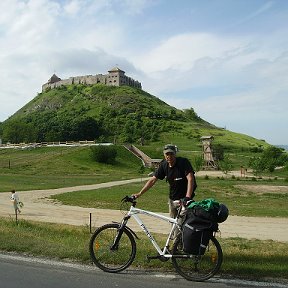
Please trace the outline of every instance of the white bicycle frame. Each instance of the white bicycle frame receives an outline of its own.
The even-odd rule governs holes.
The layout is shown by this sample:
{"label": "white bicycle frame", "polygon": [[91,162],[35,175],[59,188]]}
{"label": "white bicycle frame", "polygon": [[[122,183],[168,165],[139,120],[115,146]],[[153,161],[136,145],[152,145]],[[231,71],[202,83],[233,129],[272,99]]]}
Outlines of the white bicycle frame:
{"label": "white bicycle frame", "polygon": [[[167,258],[171,258],[172,256],[168,250],[168,246],[174,232],[177,227],[180,228],[180,226],[177,221],[180,218],[173,218],[169,217],[149,211],[148,211],[131,206],[131,207],[127,215],[129,217],[133,217],[142,229],[149,239],[161,257],[162,256],[163,256]],[[163,220],[172,224],[172,226],[165,244],[163,251],[161,249],[152,235],[148,229],[138,215],[138,214],[142,214],[157,218]]]}

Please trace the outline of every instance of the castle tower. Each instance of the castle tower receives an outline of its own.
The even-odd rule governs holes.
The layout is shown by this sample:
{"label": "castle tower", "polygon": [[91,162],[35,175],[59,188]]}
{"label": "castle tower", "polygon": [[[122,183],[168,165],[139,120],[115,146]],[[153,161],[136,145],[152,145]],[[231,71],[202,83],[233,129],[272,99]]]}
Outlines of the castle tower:
{"label": "castle tower", "polygon": [[112,86],[118,86],[125,85],[126,83],[125,79],[126,81],[127,76],[125,76],[125,71],[124,71],[117,67],[115,67],[108,71],[109,75],[108,73],[107,85]]}
{"label": "castle tower", "polygon": [[54,73],[48,81],[49,84],[51,84],[55,83],[62,80],[60,79],[62,78],[60,78],[55,74]]}

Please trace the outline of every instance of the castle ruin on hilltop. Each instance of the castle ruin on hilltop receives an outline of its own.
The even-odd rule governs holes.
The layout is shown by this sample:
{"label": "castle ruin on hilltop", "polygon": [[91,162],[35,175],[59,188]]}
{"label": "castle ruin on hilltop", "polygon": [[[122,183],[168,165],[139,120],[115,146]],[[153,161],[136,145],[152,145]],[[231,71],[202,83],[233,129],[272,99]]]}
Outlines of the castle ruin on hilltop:
{"label": "castle ruin on hilltop", "polygon": [[109,86],[124,86],[124,85],[142,89],[142,86],[140,82],[129,77],[125,75],[125,72],[117,67],[115,67],[108,71],[108,74],[101,74],[81,76],[71,77],[68,79],[63,79],[63,80],[53,73],[52,77],[48,81],[48,82],[42,85],[42,93],[48,88],[52,89],[57,87],[74,84],[80,84],[91,85],[99,83]]}

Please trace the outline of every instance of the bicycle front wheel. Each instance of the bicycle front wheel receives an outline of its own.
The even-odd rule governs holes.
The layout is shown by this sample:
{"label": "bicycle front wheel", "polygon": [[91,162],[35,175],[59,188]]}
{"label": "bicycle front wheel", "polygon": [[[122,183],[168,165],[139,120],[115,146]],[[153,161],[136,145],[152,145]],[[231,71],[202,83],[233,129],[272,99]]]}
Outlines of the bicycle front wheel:
{"label": "bicycle front wheel", "polygon": [[[130,231],[125,227],[120,232],[119,228],[119,224],[107,224],[97,229],[92,236],[90,240],[89,248],[91,257],[96,266],[106,272],[110,272],[114,273],[119,272],[129,267],[133,261],[135,257],[136,253],[136,243],[134,238]],[[117,240],[116,246],[115,243],[116,238]]]}
{"label": "bicycle front wheel", "polygon": [[223,259],[223,255],[221,247],[219,243],[213,235],[210,239],[204,255],[192,255],[185,253],[182,249],[182,238],[180,237],[175,243],[173,247],[173,251],[172,262],[174,267],[179,274],[186,279],[192,281],[204,281],[214,276],[219,270],[221,266]]}

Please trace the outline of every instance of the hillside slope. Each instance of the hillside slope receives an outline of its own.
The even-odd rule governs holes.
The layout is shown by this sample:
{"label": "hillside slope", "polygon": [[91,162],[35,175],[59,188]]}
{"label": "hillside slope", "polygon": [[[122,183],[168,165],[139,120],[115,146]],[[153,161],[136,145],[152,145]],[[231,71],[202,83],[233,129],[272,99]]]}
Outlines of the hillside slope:
{"label": "hillside slope", "polygon": [[26,142],[94,140],[122,143],[127,142],[140,144],[170,142],[188,144],[194,143],[199,146],[201,135],[212,135],[220,143],[230,147],[239,146],[246,148],[264,146],[268,144],[248,136],[235,133],[216,127],[202,119],[194,112],[193,107],[182,111],[171,106],[154,96],[142,90],[126,86],[116,87],[96,84],[91,86],[83,85],[75,85],[65,86],[55,89],[51,89],[39,94],[2,124],[2,138],[4,143],[8,141],[13,143]]}

